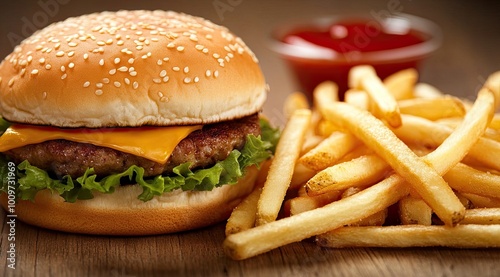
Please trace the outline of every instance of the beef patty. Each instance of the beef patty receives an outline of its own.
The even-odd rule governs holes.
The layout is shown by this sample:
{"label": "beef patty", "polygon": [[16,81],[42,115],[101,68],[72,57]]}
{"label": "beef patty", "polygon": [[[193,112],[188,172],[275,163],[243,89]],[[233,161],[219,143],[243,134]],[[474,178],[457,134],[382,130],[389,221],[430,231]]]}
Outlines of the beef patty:
{"label": "beef patty", "polygon": [[201,129],[193,132],[178,144],[165,164],[158,163],[141,157],[108,148],[85,143],[81,143],[64,140],[54,140],[25,146],[8,151],[4,153],[16,163],[27,160],[33,165],[59,177],[69,175],[74,178],[82,175],[89,168],[93,167],[97,176],[104,176],[124,171],[134,164],[145,169],[145,176],[152,176],[171,172],[174,167],[182,163],[191,162],[191,168],[201,168],[210,166],[221,160],[225,159],[233,149],[240,149],[244,146],[247,134],[260,135],[259,115],[255,114],[250,116],[235,120],[206,125]]}

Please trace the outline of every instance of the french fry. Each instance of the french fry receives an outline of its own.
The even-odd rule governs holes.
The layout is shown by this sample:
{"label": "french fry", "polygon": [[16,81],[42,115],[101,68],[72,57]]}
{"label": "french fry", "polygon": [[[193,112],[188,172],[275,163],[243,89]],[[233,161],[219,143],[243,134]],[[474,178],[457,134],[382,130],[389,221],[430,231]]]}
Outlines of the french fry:
{"label": "french fry", "polygon": [[287,190],[290,184],[294,168],[302,147],[303,141],[309,125],[311,117],[311,110],[303,109],[294,112],[284,129],[280,140],[277,146],[273,161],[269,168],[269,172],[260,197],[257,208],[256,224],[261,225],[276,220]]}
{"label": "french fry", "polygon": [[404,225],[380,227],[376,226],[362,227],[346,227],[337,229],[316,237],[317,244],[323,247],[343,248],[344,247],[425,247],[436,246],[461,248],[496,247],[500,247],[500,225],[471,225],[460,225],[453,227],[441,226]]}
{"label": "french fry", "polygon": [[[462,122],[436,150],[429,154],[424,159],[427,161],[441,159],[446,159],[438,163],[443,168],[435,168],[439,172],[445,173],[463,159],[469,151],[473,151],[474,144],[480,139],[493,115],[495,110],[495,102],[499,100],[500,96],[500,92],[498,95],[486,87],[483,87],[479,92],[475,102],[472,107],[467,113]],[[497,85],[500,86],[500,78]]]}
{"label": "french fry", "polygon": [[317,171],[324,169],[336,163],[338,160],[361,144],[361,142],[355,137],[350,134],[345,133],[341,132],[333,132],[329,137],[325,139],[315,147],[306,153],[300,158],[298,162],[311,169]]}
{"label": "french fry", "polygon": [[475,208],[500,208],[500,198],[496,198],[483,196],[475,194],[469,193],[462,193],[460,194],[469,200],[470,200]]}
{"label": "french fry", "polygon": [[344,101],[349,104],[363,110],[368,110],[370,107],[370,100],[368,96],[364,90],[350,89],[345,92],[344,97]]}
{"label": "french fry", "polygon": [[340,198],[341,192],[339,191],[330,191],[330,192],[315,196],[301,196],[293,198],[289,200],[290,215],[295,215],[300,213],[318,208],[330,203]]}
{"label": "french fry", "polygon": [[262,189],[261,187],[256,187],[253,192],[246,197],[232,212],[226,224],[225,233],[226,236],[240,232],[251,228],[255,226],[256,215],[257,209],[257,205]]}
{"label": "french fry", "polygon": [[[402,140],[409,144],[424,144],[425,146],[435,148],[441,145],[452,133],[457,131],[445,126],[422,118],[406,115],[402,115],[404,124],[399,128],[392,131]],[[454,140],[454,146],[447,147],[446,150],[451,156],[441,155],[444,159],[448,159],[452,156],[455,156],[455,162],[460,156],[458,151],[467,155],[487,166],[500,171],[500,163],[497,162],[500,155],[500,142],[482,137],[478,138],[475,144],[471,145],[467,153],[464,153],[469,145],[474,142],[474,138],[480,134],[480,132],[474,132],[468,133],[467,130],[461,130],[462,134],[461,141]],[[468,125],[476,128],[477,126],[469,122]],[[442,169],[444,173],[448,170],[448,166]],[[451,159],[447,164],[452,165]]]}
{"label": "french fry", "polygon": [[287,96],[285,99],[283,107],[283,113],[285,117],[285,118],[289,119],[296,110],[303,109],[310,109],[310,107],[308,101],[306,97],[303,93],[299,92],[294,92]]}
{"label": "french fry", "polygon": [[390,167],[386,162],[375,154],[365,155],[343,163],[336,164],[319,172],[306,183],[307,189],[309,195],[318,195],[333,190],[343,190],[350,187],[363,186],[367,186],[375,183],[381,180],[387,173]]}
{"label": "french fry", "polygon": [[317,172],[308,168],[301,164],[297,163],[295,167],[289,187],[289,189],[295,189],[305,184],[308,180],[314,176]]}
{"label": "french fry", "polygon": [[356,66],[351,69],[348,78],[349,87],[357,89],[362,89],[366,91],[371,101],[376,106],[376,112],[379,113],[380,117],[387,121],[389,125],[395,128],[399,127],[401,124],[401,118],[398,105],[395,98],[390,93],[376,74],[373,68],[374,67],[362,65],[363,66]]}
{"label": "french fry", "polygon": [[431,120],[435,120],[443,118],[456,117],[461,117],[465,115],[466,111],[464,106],[460,100],[456,97],[446,96],[447,97],[431,98],[433,99],[416,98],[399,101],[398,103],[401,114],[407,114],[424,118]]}
{"label": "french fry", "polygon": [[[347,224],[345,225],[348,226],[379,226],[383,225],[388,214],[388,210],[387,208],[366,217],[358,220],[358,221]],[[347,189],[341,194],[341,198],[343,199],[351,196],[362,191],[362,189],[358,187],[351,187]]]}
{"label": "french fry", "polygon": [[445,224],[452,226],[460,222],[464,215],[465,209],[451,189],[441,176],[433,167],[442,168],[445,161],[439,156],[434,155],[428,162],[425,162],[413,153],[403,142],[398,139],[390,129],[370,114],[352,107],[347,104],[338,102],[334,102],[321,95],[317,96],[324,98],[317,102],[322,103],[320,107],[324,117],[330,120],[335,120],[342,123],[344,127],[348,129],[389,164],[396,172],[405,178],[435,212]]}
{"label": "french fry", "polygon": [[429,84],[425,83],[417,83],[414,89],[414,97],[417,98],[427,98],[425,99],[439,98],[443,96],[444,95],[440,90],[433,86]]}
{"label": "french fry", "polygon": [[331,203],[319,208],[288,217],[241,232],[227,236],[223,244],[224,250],[227,255],[233,259],[240,260],[248,258],[268,251],[290,243],[297,242],[310,237],[321,234],[367,217],[384,209],[395,203],[410,192],[403,178],[398,175],[393,175],[378,183],[350,197],[337,201]]}
{"label": "french fry", "polygon": [[480,208],[476,209],[470,209],[466,211],[466,214],[464,220],[460,223],[463,224],[480,224],[484,225],[495,224],[500,224],[500,208]]}
{"label": "french fry", "polygon": [[402,224],[407,224],[432,225],[432,210],[422,199],[409,196],[402,199],[398,202],[399,208],[400,219]]}
{"label": "french fry", "polygon": [[481,171],[473,168],[461,163],[459,163],[442,177],[444,178],[454,190],[461,192],[470,193],[485,196],[487,197],[500,198],[500,176],[486,172]]}
{"label": "french fry", "polygon": [[413,68],[408,68],[410,69],[401,70],[385,78],[383,82],[386,87],[396,100],[408,99],[413,98],[413,90],[416,83],[418,79],[418,74],[417,70]]}

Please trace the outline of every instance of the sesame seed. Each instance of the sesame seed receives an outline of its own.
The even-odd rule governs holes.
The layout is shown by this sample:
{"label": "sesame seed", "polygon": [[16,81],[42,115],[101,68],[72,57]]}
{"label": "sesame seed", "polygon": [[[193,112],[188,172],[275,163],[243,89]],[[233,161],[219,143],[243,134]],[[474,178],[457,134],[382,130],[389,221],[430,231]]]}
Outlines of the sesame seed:
{"label": "sesame seed", "polygon": [[153,82],[157,84],[161,83],[161,79],[159,78],[155,78],[154,77]]}
{"label": "sesame seed", "polygon": [[101,90],[99,89],[95,91],[95,94],[99,96],[103,94],[103,90]]}
{"label": "sesame seed", "polygon": [[151,41],[156,42],[160,41],[159,40],[158,38],[151,38]]}
{"label": "sesame seed", "polygon": [[128,70],[129,69],[125,66],[121,66],[123,67],[118,68],[118,71],[123,72],[127,72]]}
{"label": "sesame seed", "polygon": [[88,81],[86,81],[83,85],[84,88],[86,88],[90,86],[90,82]]}
{"label": "sesame seed", "polygon": [[70,51],[69,53],[68,51],[68,57],[70,57],[74,56],[75,52],[74,51]]}
{"label": "sesame seed", "polygon": [[164,96],[162,92],[160,91],[159,90],[158,95],[160,98]]}
{"label": "sesame seed", "polygon": [[64,56],[65,52],[64,51],[60,51],[56,53],[57,58],[58,57],[60,57]]}
{"label": "sesame seed", "polygon": [[201,51],[201,49],[202,51],[205,47],[202,45],[199,44],[195,46],[196,49]]}
{"label": "sesame seed", "polygon": [[64,72],[66,71],[66,67],[64,65],[60,67],[60,69],[63,73]]}
{"label": "sesame seed", "polygon": [[177,51],[181,52],[186,48],[183,46],[178,46],[177,49]]}
{"label": "sesame seed", "polygon": [[199,81],[199,77],[195,77],[194,80],[195,83],[198,83]]}
{"label": "sesame seed", "polygon": [[133,84],[133,88],[136,89],[138,88],[139,84],[138,82],[134,82]]}
{"label": "sesame seed", "polygon": [[163,62],[162,61],[160,58],[157,62],[157,65],[161,66]]}
{"label": "sesame seed", "polygon": [[147,55],[144,55],[140,58],[145,59],[149,58],[148,57]]}
{"label": "sesame seed", "polygon": [[175,44],[171,42],[172,43],[167,44],[167,48],[174,48],[175,46]]}
{"label": "sesame seed", "polygon": [[118,88],[121,87],[121,83],[117,81],[115,81],[114,84],[114,86]]}
{"label": "sesame seed", "polygon": [[166,97],[161,97],[160,100],[162,102],[167,102],[168,100],[168,98]]}
{"label": "sesame seed", "polygon": [[136,47],[137,50],[142,50],[143,48],[143,46],[141,45],[139,45],[137,46]]}
{"label": "sesame seed", "polygon": [[8,85],[10,87],[12,87],[14,83],[14,80],[16,79],[13,78],[9,80]]}
{"label": "sesame seed", "polygon": [[206,77],[210,77],[211,75],[211,71],[209,70],[208,69],[205,73]]}
{"label": "sesame seed", "polygon": [[167,75],[167,71],[166,70],[162,70],[160,73],[160,77],[165,77]]}
{"label": "sesame seed", "polygon": [[124,82],[128,85],[130,85],[130,79],[125,77],[124,80]]}
{"label": "sesame seed", "polygon": [[183,82],[187,84],[191,82],[191,78],[187,77],[186,78],[185,77],[183,81],[185,81]]}
{"label": "sesame seed", "polygon": [[125,43],[124,42],[123,40],[119,40],[118,42],[117,40],[117,45],[120,46],[121,46]]}
{"label": "sesame seed", "polygon": [[214,70],[214,76],[216,79],[219,75],[219,73],[217,69],[215,72]]}
{"label": "sesame seed", "polygon": [[168,57],[164,57],[163,60],[164,61],[166,62],[170,60],[169,59]]}
{"label": "sesame seed", "polygon": [[205,48],[201,51],[206,54],[207,53],[209,52],[208,48]]}
{"label": "sesame seed", "polygon": [[71,47],[76,47],[78,44],[75,42],[71,42],[67,44]]}
{"label": "sesame seed", "polygon": [[75,66],[76,65],[72,62],[68,64],[68,67],[71,69],[73,69]]}
{"label": "sesame seed", "polygon": [[217,61],[220,63],[223,63],[224,61],[224,59],[223,58],[219,58]]}
{"label": "sesame seed", "polygon": [[61,78],[62,80],[63,78],[63,80],[67,78],[67,74],[66,73],[62,75]]}
{"label": "sesame seed", "polygon": [[84,60],[87,60],[89,56],[88,53],[85,53],[83,56]]}
{"label": "sesame seed", "polygon": [[25,68],[22,68],[20,74],[21,77],[24,77],[26,70]]}
{"label": "sesame seed", "polygon": [[112,44],[113,40],[113,38],[112,40],[111,38],[107,40],[106,43],[107,44],[109,45]]}
{"label": "sesame seed", "polygon": [[165,76],[163,79],[163,83],[164,81],[165,83],[169,81],[169,76]]}
{"label": "sesame seed", "polygon": [[45,99],[47,98],[47,93],[45,90],[42,94],[42,98]]}
{"label": "sesame seed", "polygon": [[206,39],[210,40],[214,37],[210,34],[208,34],[204,37],[206,37]]}
{"label": "sesame seed", "polygon": [[119,58],[115,58],[114,61],[115,65],[116,64],[120,63],[121,59]]}
{"label": "sesame seed", "polygon": [[109,72],[110,75],[112,75],[116,74],[116,69],[111,69]]}
{"label": "sesame seed", "polygon": [[108,84],[110,82],[109,78],[103,78],[102,81],[103,83]]}
{"label": "sesame seed", "polygon": [[197,42],[198,40],[197,36],[193,34],[190,35],[190,40]]}
{"label": "sesame seed", "polygon": [[98,40],[97,45],[102,46],[104,46],[106,43],[103,41],[99,41]]}
{"label": "sesame seed", "polygon": [[35,69],[34,68],[31,72],[32,75],[35,75],[39,73],[39,70]]}
{"label": "sesame seed", "polygon": [[184,73],[188,73],[189,71],[189,67],[187,66],[185,67],[184,67],[183,71]]}
{"label": "sesame seed", "polygon": [[96,83],[96,87],[98,88],[102,88],[103,86],[103,84],[101,83]]}
{"label": "sesame seed", "polygon": [[128,61],[129,64],[133,64],[135,60],[134,58],[130,58]]}
{"label": "sesame seed", "polygon": [[56,43],[54,47],[57,51],[60,47],[62,45],[60,44],[62,43]]}
{"label": "sesame seed", "polygon": [[103,66],[105,61],[103,60],[105,59],[100,59],[99,64],[101,66]]}
{"label": "sesame seed", "polygon": [[50,64],[46,64],[45,67],[46,70],[50,70],[52,66]]}
{"label": "sesame seed", "polygon": [[39,61],[40,64],[44,64],[46,60],[44,59],[46,58],[40,58]]}
{"label": "sesame seed", "polygon": [[172,70],[177,72],[180,71],[180,67],[176,67],[178,66],[174,67],[173,66]]}
{"label": "sesame seed", "polygon": [[28,56],[27,61],[29,63],[31,63],[33,58],[32,56]]}
{"label": "sesame seed", "polygon": [[218,53],[214,53],[212,56],[217,59],[221,57],[220,56]]}
{"label": "sesame seed", "polygon": [[131,71],[133,72],[128,73],[133,77],[137,76],[137,72],[135,71]]}

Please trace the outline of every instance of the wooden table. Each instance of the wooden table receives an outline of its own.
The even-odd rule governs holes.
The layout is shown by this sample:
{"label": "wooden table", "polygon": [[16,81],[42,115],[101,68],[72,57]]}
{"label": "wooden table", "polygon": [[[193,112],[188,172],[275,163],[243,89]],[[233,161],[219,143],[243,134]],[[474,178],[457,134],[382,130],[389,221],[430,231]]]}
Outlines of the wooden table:
{"label": "wooden table", "polygon": [[[29,226],[18,221],[15,228],[16,248],[16,270],[7,268],[7,258],[9,253],[8,228],[6,214],[2,211],[0,215],[0,276],[413,276],[500,276],[500,249],[471,249],[467,250],[442,248],[402,249],[359,248],[353,249],[322,249],[310,241],[295,243],[244,261],[232,261],[224,255],[221,245],[224,238],[224,225],[220,224],[209,228],[177,234],[142,237],[106,237],[66,234]],[[284,21],[338,13],[361,12],[383,12],[392,4],[398,4],[402,12],[424,16],[438,23],[443,28],[444,42],[441,48],[424,66],[420,79],[435,85],[447,92],[473,99],[476,90],[489,73],[500,69],[500,56],[497,49],[500,44],[500,2],[486,1],[396,1],[392,0],[368,1],[228,1],[224,0],[177,3],[123,0],[119,1],[54,1],[58,4],[57,11],[47,15],[50,22],[63,19],[69,16],[101,10],[132,9],[171,9],[205,17],[217,23],[225,25],[243,38],[259,57],[262,68],[271,87],[271,95],[263,111],[278,124],[282,124],[281,105],[286,95],[296,89],[294,81],[281,61],[267,46],[267,37],[273,26]],[[7,1],[0,12],[0,56],[4,58],[14,47],[5,38],[11,33],[23,35],[23,24],[45,9],[34,1]],[[221,3],[232,4],[223,12],[216,10],[214,6]]]}

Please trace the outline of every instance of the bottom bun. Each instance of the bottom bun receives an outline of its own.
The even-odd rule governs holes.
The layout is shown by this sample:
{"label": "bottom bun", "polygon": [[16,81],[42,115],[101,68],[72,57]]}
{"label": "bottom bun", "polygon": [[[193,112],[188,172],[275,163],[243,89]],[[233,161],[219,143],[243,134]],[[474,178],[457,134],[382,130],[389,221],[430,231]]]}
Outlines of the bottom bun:
{"label": "bottom bun", "polygon": [[[136,199],[142,191],[139,186],[132,185],[122,186],[118,188],[111,194],[94,193],[93,199],[67,203],[59,196],[47,190],[41,191],[36,195],[34,202],[19,199],[15,207],[17,218],[26,223],[44,228],[61,231],[75,233],[103,235],[147,235],[171,233],[189,230],[207,226],[226,220],[235,206],[247,195],[253,190],[258,171],[255,167],[247,168],[245,176],[235,185],[224,185],[211,191],[176,191],[158,196],[147,202]],[[7,204],[7,194],[1,194],[1,204],[6,210]]]}

